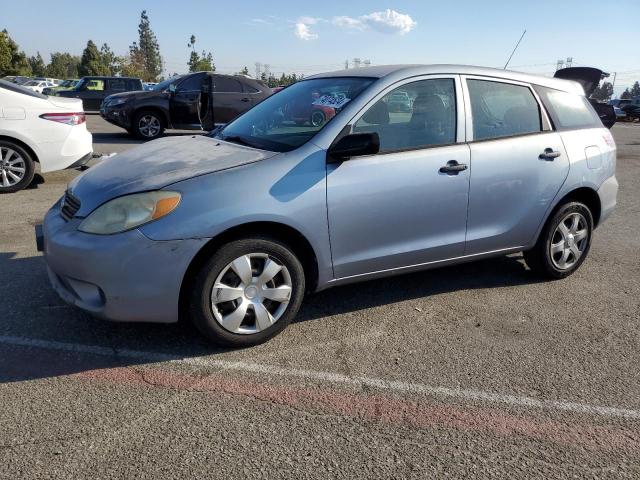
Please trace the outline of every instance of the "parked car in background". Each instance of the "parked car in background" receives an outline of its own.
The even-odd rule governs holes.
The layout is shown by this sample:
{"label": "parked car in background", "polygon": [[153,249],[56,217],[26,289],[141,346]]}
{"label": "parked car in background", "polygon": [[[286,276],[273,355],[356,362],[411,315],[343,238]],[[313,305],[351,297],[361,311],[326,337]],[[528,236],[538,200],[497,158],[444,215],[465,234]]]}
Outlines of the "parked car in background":
{"label": "parked car in background", "polygon": [[56,97],[48,97],[22,86],[0,80],[0,193],[15,192],[28,186],[32,182],[37,163],[42,173],[82,166],[92,157],[92,136],[87,130],[81,101],[74,99],[63,99]]}
{"label": "parked car in background", "polygon": [[1,79],[12,83],[19,84],[23,84],[33,79],[31,77],[19,76],[6,76]]}
{"label": "parked car in background", "polygon": [[407,92],[399,91],[394,93],[387,101],[388,108],[390,113],[404,113],[411,112],[412,108],[412,103],[410,98]]}
{"label": "parked car in background", "polygon": [[626,121],[627,119],[627,115],[625,111],[618,107],[614,107],[614,109],[616,116],[617,121]]}
{"label": "parked car in background", "polygon": [[55,95],[57,92],[65,90],[71,90],[79,83],[79,79],[68,79],[60,82],[57,86],[51,87],[47,87],[43,89],[42,93],[46,95]]}
{"label": "parked car in background", "polygon": [[103,100],[110,95],[118,93],[134,91],[142,91],[142,82],[139,78],[125,77],[90,76],[82,78],[73,89],[60,91],[57,92],[57,96],[68,98],[78,98],[82,100],[85,110],[90,111],[95,111],[99,110]]}
{"label": "parked car in background", "polygon": [[158,83],[150,82],[143,82],[143,89],[144,91],[148,91],[152,89]]}
{"label": "parked car in background", "polygon": [[47,81],[41,80],[35,80],[35,79],[27,82],[23,84],[24,87],[36,92],[41,93],[42,93],[44,88],[52,87],[56,86],[52,83]]}
{"label": "parked car in background", "polygon": [[62,81],[62,80],[54,78],[44,77],[34,77],[33,80],[38,80],[45,81],[51,83],[55,86],[58,86]]}
{"label": "parked car in background", "polygon": [[[309,77],[272,96],[209,136],[170,137],[142,145],[97,164],[72,181],[65,195],[46,215],[40,240],[52,285],[63,299],[98,316],[121,321],[176,322],[181,311],[189,315],[199,330],[214,342],[236,347],[260,344],[281,332],[295,317],[305,293],[354,282],[524,251],[525,261],[536,274],[552,279],[563,279],[577,270],[588,255],[595,227],[605,221],[617,205],[616,145],[584,93],[590,93],[576,82],[487,68],[450,65],[362,67]],[[291,120],[272,121],[293,107],[306,103],[308,112],[318,105],[332,108],[335,115],[320,126],[311,121],[297,127]],[[401,90],[414,99],[410,115],[389,115],[388,100]]]}
{"label": "parked car in background", "polygon": [[241,75],[235,76],[214,74],[210,72],[198,72],[179,76],[161,82],[148,91],[130,92],[111,95],[105,99],[100,110],[102,117],[109,122],[125,129],[139,138],[150,140],[161,136],[165,129],[169,128],[193,130],[212,130],[216,125],[225,124],[271,95],[271,89],[261,82]]}

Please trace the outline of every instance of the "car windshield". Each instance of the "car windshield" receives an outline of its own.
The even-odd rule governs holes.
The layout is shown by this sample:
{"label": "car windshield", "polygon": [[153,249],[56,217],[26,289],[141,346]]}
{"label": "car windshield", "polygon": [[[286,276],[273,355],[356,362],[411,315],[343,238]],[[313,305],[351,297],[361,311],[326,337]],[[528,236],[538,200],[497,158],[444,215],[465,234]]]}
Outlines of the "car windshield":
{"label": "car windshield", "polygon": [[28,86],[37,86],[41,83],[38,81],[32,81],[34,80],[27,82],[23,85]]}
{"label": "car windshield", "polygon": [[184,77],[184,75],[180,75],[182,76],[175,76],[173,77],[156,84],[151,87],[150,90],[155,91],[163,91],[169,88],[169,86],[173,83],[177,83],[180,79]]}
{"label": "car windshield", "polygon": [[333,78],[323,78],[300,81],[269,97],[213,135],[218,138],[266,150],[281,152],[291,151],[313,138],[321,129],[341,112],[345,106],[373,82],[371,78],[337,77]]}

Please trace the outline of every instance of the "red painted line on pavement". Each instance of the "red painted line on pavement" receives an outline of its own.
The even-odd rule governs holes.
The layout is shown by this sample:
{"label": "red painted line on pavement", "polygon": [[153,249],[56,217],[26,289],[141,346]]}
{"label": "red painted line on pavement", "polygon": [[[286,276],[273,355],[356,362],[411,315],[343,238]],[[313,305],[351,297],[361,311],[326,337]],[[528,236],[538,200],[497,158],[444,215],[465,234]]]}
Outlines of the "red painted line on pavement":
{"label": "red painted line on pavement", "polygon": [[336,390],[314,389],[303,387],[291,387],[254,382],[248,379],[235,380],[216,375],[201,377],[153,368],[135,369],[123,367],[94,370],[74,374],[69,377],[87,380],[94,380],[131,386],[145,386],[151,388],[165,388],[251,397],[289,407],[315,408],[346,416],[423,428],[439,426],[470,432],[485,432],[504,437],[518,436],[547,441],[562,445],[570,445],[597,450],[640,450],[640,430],[575,423],[570,424],[553,420],[529,418],[511,414],[495,409],[438,404],[425,405],[415,401],[396,398],[387,395],[353,393]]}

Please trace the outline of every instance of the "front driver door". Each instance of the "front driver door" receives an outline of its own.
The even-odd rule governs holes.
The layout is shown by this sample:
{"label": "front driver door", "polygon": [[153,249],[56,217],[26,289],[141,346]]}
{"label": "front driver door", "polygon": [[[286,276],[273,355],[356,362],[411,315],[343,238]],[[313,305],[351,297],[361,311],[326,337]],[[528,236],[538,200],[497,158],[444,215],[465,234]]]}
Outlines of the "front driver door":
{"label": "front driver door", "polygon": [[[464,143],[464,117],[461,102],[461,88],[458,76],[428,78],[405,83],[382,94],[353,123],[352,132],[378,132],[381,144],[379,154],[355,158],[327,166],[327,200],[331,245],[335,277],[339,278],[423,264],[460,256],[464,251],[470,168],[469,146]],[[398,91],[410,97],[411,109],[389,108],[388,99]]]}
{"label": "front driver door", "polygon": [[191,129],[201,129],[200,108],[201,89],[206,73],[198,73],[187,77],[178,84],[175,91],[171,94],[170,105],[171,122],[174,128]]}

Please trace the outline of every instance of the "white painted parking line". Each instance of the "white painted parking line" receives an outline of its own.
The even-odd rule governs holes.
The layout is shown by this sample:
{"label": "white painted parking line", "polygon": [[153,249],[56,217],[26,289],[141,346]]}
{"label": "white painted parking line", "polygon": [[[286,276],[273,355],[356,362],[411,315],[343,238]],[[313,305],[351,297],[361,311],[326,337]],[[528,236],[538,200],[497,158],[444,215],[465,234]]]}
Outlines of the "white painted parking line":
{"label": "white painted parking line", "polygon": [[152,362],[171,362],[203,367],[213,367],[250,373],[257,373],[285,377],[293,377],[329,383],[361,387],[365,386],[400,393],[410,393],[442,398],[449,398],[464,401],[477,401],[501,404],[515,407],[574,412],[609,417],[619,417],[638,420],[640,416],[640,410],[636,410],[559,400],[545,400],[524,396],[494,393],[475,390],[434,386],[418,383],[397,381],[365,376],[349,376],[337,373],[290,368],[239,361],[229,361],[216,359],[206,356],[188,358],[160,353],[54,341],[21,337],[0,335],[0,344],[108,356]]}

